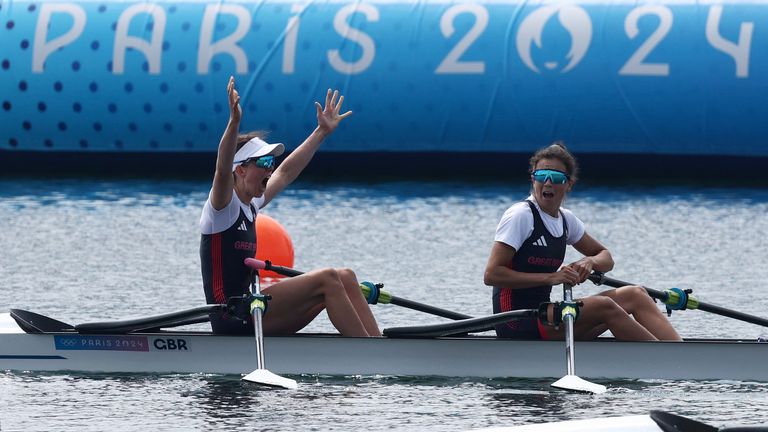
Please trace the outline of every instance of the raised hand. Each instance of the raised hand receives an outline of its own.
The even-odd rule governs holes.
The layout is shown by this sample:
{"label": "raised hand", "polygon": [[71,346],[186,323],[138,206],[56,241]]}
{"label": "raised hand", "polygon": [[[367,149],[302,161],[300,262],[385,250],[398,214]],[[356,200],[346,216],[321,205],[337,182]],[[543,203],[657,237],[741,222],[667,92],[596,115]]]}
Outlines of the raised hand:
{"label": "raised hand", "polygon": [[242,110],[240,104],[240,98],[239,94],[235,88],[235,84],[234,77],[231,76],[227,86],[228,98],[230,113],[230,119],[231,121],[239,124],[242,116]]}
{"label": "raised hand", "polygon": [[340,96],[338,90],[333,91],[328,89],[326,97],[325,105],[323,108],[317,101],[315,104],[317,113],[318,127],[326,133],[328,134],[334,131],[340,122],[345,118],[351,115],[353,111],[348,111],[342,114],[339,113],[344,100],[344,96]]}

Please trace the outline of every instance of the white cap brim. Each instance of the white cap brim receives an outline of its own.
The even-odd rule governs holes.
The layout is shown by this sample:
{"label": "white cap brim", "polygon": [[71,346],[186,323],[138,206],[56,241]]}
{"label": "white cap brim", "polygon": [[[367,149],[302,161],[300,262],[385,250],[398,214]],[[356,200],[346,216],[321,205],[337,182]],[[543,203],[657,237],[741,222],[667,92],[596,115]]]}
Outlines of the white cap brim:
{"label": "white cap brim", "polygon": [[232,170],[234,171],[237,166],[249,159],[268,155],[279,156],[286,150],[284,144],[280,143],[269,144],[259,138],[253,138],[240,148],[237,152],[234,157]]}

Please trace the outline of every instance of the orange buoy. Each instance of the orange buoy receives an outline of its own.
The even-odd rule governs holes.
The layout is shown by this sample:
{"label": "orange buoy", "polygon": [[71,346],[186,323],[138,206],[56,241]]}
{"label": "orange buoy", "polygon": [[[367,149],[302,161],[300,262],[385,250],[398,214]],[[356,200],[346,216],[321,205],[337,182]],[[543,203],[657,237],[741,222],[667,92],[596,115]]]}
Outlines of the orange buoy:
{"label": "orange buoy", "polygon": [[[291,239],[286,229],[274,219],[265,214],[258,213],[256,220],[257,248],[255,258],[264,261],[268,260],[273,264],[292,268],[294,264],[294,251]],[[260,271],[260,278],[263,283],[284,277],[270,271]]]}

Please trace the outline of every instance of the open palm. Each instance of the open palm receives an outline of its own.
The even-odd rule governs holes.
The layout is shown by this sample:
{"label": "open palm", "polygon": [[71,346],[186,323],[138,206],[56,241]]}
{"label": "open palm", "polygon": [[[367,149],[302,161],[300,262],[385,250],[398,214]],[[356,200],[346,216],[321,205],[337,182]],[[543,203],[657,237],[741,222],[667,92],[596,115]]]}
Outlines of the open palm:
{"label": "open palm", "polygon": [[341,121],[352,114],[352,111],[348,111],[342,114],[340,112],[344,100],[344,96],[340,96],[338,90],[333,91],[328,89],[326,97],[325,106],[323,107],[317,102],[315,102],[317,113],[318,127],[328,133],[333,132]]}

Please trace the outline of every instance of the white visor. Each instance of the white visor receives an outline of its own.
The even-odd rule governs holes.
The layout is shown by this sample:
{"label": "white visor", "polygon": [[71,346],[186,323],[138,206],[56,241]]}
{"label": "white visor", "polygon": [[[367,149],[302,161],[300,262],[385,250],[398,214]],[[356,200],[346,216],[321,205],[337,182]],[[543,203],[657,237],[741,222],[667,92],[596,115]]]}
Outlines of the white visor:
{"label": "white visor", "polygon": [[249,159],[267,155],[280,156],[285,150],[284,144],[281,143],[269,144],[259,138],[253,138],[240,148],[235,154],[232,169],[232,171],[235,171],[236,167]]}

